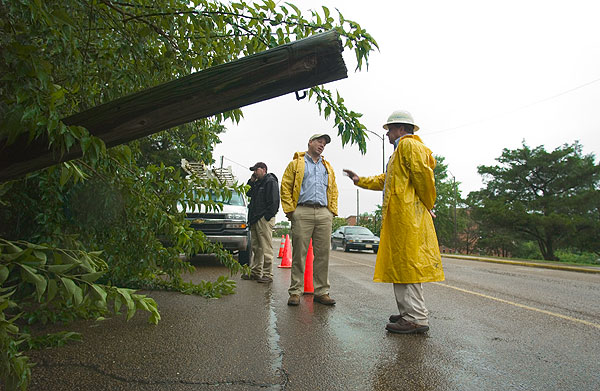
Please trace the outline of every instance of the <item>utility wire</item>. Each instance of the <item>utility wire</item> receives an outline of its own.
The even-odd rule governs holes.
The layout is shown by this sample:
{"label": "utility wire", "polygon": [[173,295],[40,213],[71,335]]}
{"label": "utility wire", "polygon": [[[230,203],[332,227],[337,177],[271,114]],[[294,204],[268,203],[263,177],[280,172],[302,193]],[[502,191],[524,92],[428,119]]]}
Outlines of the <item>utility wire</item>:
{"label": "utility wire", "polygon": [[239,163],[224,156],[222,156],[223,158],[224,159],[234,163],[246,169],[247,169],[251,166],[247,166]]}
{"label": "utility wire", "polygon": [[525,109],[530,107],[556,98],[561,96],[572,92],[590,85],[600,81],[600,78],[596,79],[560,93],[520,107],[506,112],[497,114],[493,116],[472,122],[441,130],[429,132],[425,132],[424,135],[430,135],[442,133],[454,130],[461,128],[470,126],[492,120],[502,116],[503,117],[508,115]]}

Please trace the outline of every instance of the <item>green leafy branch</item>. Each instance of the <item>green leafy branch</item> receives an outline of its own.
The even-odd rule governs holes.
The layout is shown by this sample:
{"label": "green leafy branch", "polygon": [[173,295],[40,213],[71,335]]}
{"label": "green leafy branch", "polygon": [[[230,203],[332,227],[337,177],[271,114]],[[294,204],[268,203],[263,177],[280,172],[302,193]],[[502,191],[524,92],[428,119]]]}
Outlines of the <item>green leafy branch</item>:
{"label": "green leafy branch", "polygon": [[333,98],[331,91],[325,89],[321,86],[317,86],[309,89],[309,99],[315,98],[320,114],[324,115],[326,120],[334,113],[334,127],[337,127],[339,136],[341,137],[342,145],[351,144],[357,144],[362,154],[366,153],[366,133],[363,131],[367,128],[359,121],[363,114],[346,109],[348,108],[344,105],[344,100],[338,93],[336,99]]}
{"label": "green leafy branch", "polygon": [[17,320],[37,310],[56,311],[69,309],[78,313],[103,314],[110,312],[108,303],[113,302],[112,311],[118,313],[123,305],[127,310],[126,320],[131,319],[137,310],[143,310],[150,313],[148,321],[153,324],[157,324],[160,318],[156,303],[153,299],[140,294],[136,294],[134,290],[95,283],[108,269],[107,265],[100,257],[101,253],[61,249],[20,241],[12,242],[0,238],[0,344],[1,350],[0,375],[6,382],[10,389],[25,388],[29,380],[31,364],[22,353],[25,349],[47,345],[58,345],[68,340],[78,339],[75,333],[54,334],[34,339],[27,333],[20,332]]}

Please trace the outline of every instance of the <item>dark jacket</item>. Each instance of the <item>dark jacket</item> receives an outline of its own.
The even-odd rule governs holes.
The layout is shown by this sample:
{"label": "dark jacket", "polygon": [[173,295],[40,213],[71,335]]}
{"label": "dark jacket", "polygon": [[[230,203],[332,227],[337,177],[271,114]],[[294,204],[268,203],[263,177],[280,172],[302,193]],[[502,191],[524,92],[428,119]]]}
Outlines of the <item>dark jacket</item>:
{"label": "dark jacket", "polygon": [[251,225],[257,222],[261,217],[265,217],[267,221],[274,217],[278,212],[280,200],[278,178],[272,173],[267,173],[261,180],[253,181],[248,180],[248,183],[251,187],[246,194],[250,199],[248,223]]}

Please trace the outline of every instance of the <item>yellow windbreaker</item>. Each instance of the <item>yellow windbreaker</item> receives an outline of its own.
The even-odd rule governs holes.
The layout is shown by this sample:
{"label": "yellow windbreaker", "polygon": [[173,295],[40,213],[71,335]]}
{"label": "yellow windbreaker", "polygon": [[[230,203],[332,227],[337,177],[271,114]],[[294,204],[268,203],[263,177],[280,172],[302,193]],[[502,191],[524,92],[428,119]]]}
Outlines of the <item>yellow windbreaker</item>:
{"label": "yellow windbreaker", "polygon": [[436,195],[435,183],[433,170],[436,164],[431,152],[416,135],[407,135],[401,139],[388,164],[386,174],[370,177],[361,177],[356,186],[373,190],[384,190],[384,198],[382,208],[382,225],[379,249],[377,255],[374,277],[374,282],[401,283],[414,283],[444,281],[444,275],[438,243],[432,217],[429,212],[434,206]]}
{"label": "yellow windbreaker", "polygon": [[[305,163],[304,157],[306,152],[296,152],[292,161],[288,164],[281,180],[281,188],[280,195],[282,208],[285,213],[293,212],[296,209],[300,193],[302,182],[304,177]],[[328,163],[323,157],[322,161],[328,174],[328,185],[326,193],[328,206],[327,207],[336,217],[338,213],[338,192],[333,169],[329,162]]]}

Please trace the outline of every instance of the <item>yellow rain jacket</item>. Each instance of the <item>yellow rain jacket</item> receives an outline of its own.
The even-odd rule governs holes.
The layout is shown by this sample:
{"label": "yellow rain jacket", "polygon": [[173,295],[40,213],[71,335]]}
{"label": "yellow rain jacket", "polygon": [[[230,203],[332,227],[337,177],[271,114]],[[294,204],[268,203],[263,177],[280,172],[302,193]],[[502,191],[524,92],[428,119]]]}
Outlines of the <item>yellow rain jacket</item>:
{"label": "yellow rain jacket", "polygon": [[401,138],[387,165],[387,173],[371,177],[361,177],[356,186],[373,190],[384,190],[384,198],[382,208],[382,225],[379,249],[377,255],[374,277],[374,282],[399,283],[419,283],[445,280],[438,243],[432,217],[429,212],[434,206],[436,193],[433,169],[436,164],[431,152],[416,135],[408,135]]}
{"label": "yellow rain jacket", "polygon": [[[288,164],[281,180],[281,188],[280,195],[283,211],[287,213],[295,211],[298,203],[302,182],[304,177],[305,163],[304,157],[307,152],[296,152],[292,161]],[[328,184],[326,193],[327,197],[327,207],[336,217],[338,213],[338,192],[333,169],[329,162],[322,158],[322,161],[328,174]]]}

